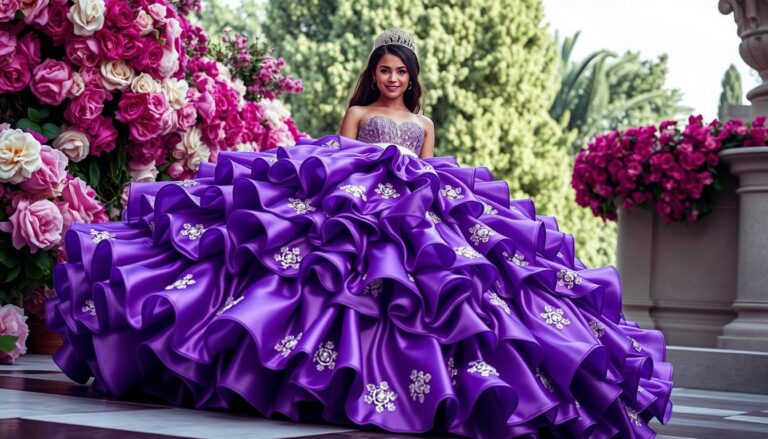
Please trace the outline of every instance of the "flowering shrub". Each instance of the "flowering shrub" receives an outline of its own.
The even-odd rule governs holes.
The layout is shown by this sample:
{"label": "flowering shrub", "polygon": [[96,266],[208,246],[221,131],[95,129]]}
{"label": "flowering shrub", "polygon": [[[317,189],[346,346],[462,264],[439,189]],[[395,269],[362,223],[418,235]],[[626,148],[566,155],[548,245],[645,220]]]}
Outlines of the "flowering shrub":
{"label": "flowering shrub", "polygon": [[26,352],[26,340],[29,333],[29,329],[26,323],[27,318],[24,314],[22,309],[12,304],[6,304],[0,308],[0,364],[12,364],[18,357]]}
{"label": "flowering shrub", "polygon": [[51,267],[56,260],[64,260],[61,238],[73,222],[97,223],[118,217],[126,199],[128,182],[192,177],[204,161],[216,161],[219,152],[229,150],[250,151],[292,144],[302,135],[277,97],[302,91],[301,82],[281,74],[282,61],[272,56],[263,41],[248,42],[243,35],[227,34],[220,42],[210,43],[200,28],[188,22],[185,13],[199,9],[199,0],[179,0],[172,4],[165,0],[0,0],[0,303],[23,303],[35,308],[28,311],[39,314],[39,300],[25,300],[51,284]]}
{"label": "flowering shrub", "polygon": [[581,206],[590,208],[595,215],[607,220],[616,220],[618,207],[626,209],[641,207],[652,209],[666,222],[695,221],[710,210],[709,202],[712,190],[720,187],[719,151],[726,148],[760,145],[765,145],[768,133],[764,117],[757,118],[749,126],[738,120],[731,120],[723,124],[716,120],[708,124],[703,124],[701,116],[691,116],[682,131],[674,121],[664,121],[658,126],[648,126],[612,132],[595,137],[576,157],[571,185],[576,190],[576,202]]}

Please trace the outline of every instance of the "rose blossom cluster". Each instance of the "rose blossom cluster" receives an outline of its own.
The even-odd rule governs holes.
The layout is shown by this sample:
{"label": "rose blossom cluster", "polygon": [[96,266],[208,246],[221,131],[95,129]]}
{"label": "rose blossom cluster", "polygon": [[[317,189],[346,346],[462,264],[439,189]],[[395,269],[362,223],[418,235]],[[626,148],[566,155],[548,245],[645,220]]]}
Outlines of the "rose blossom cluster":
{"label": "rose blossom cluster", "polygon": [[658,126],[649,126],[612,132],[595,138],[577,155],[573,170],[572,185],[576,192],[576,202],[583,207],[589,207],[595,215],[605,219],[616,220],[618,208],[630,209],[637,206],[651,208],[667,223],[686,220],[692,222],[708,211],[709,190],[713,188],[716,174],[715,169],[719,162],[717,154],[723,146],[723,139],[731,134],[721,132],[720,122],[715,121],[705,125],[700,116],[692,116],[683,130],[679,129],[675,121],[665,121]]}
{"label": "rose blossom cluster", "polygon": [[0,351],[0,364],[12,364],[18,357],[26,352],[26,341],[29,334],[29,329],[26,323],[27,317],[23,314],[23,310],[17,306],[9,304],[0,307],[0,336],[9,336],[16,337],[15,348],[7,352]]}
{"label": "rose blossom cluster", "polygon": [[64,234],[74,222],[97,223],[107,221],[104,207],[97,199],[96,192],[83,181],[67,172],[68,158],[62,151],[41,143],[39,136],[16,129],[11,129],[6,126],[0,126],[0,205],[4,207],[7,221],[0,221],[0,231],[11,234],[11,245],[17,250],[27,247],[32,255],[39,251],[60,250]]}

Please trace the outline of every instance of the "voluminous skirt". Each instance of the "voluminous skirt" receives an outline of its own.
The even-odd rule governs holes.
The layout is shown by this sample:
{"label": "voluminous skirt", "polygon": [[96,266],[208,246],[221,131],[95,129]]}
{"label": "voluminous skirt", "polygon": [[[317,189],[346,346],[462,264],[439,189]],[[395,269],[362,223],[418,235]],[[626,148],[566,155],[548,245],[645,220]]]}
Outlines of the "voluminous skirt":
{"label": "voluminous skirt", "polygon": [[64,240],[69,262],[55,266],[54,278],[58,297],[47,302],[48,326],[62,334],[66,342],[53,359],[72,380],[84,383],[93,375],[95,387],[115,396],[140,391],[195,408],[255,407],[263,415],[377,426],[395,432],[437,431],[492,438],[547,434],[571,437],[653,437],[647,423],[653,416],[666,423],[671,414],[672,367],[665,360],[665,343],[660,332],[640,329],[622,317],[619,280],[614,268],[588,269],[575,257],[572,237],[559,231],[553,218],[536,216],[531,200],[510,200],[507,183],[494,180],[486,168],[460,167],[450,156],[420,160],[393,145],[383,148],[334,135],[264,152],[220,154],[218,164],[203,164],[196,180],[132,184],[124,222],[74,225]]}

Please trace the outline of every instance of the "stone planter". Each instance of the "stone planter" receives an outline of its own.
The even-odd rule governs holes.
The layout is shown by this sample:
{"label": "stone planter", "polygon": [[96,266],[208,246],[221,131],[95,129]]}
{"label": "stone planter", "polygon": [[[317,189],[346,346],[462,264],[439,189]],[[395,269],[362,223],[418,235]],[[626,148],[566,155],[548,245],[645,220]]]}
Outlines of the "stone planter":
{"label": "stone planter", "polygon": [[703,347],[716,347],[724,326],[737,315],[732,307],[736,294],[737,253],[739,219],[738,198],[735,194],[735,178],[728,175],[725,188],[717,192],[713,201],[713,212],[698,222],[691,224],[666,224],[652,212],[636,209],[631,211],[619,210],[617,262],[622,281],[624,311],[628,320],[636,321],[644,328],[656,328],[662,330],[669,345]]}
{"label": "stone planter", "polygon": [[719,154],[729,164],[731,174],[739,177],[738,193],[739,197],[738,256],[737,296],[732,307],[738,312],[738,317],[724,328],[724,334],[718,339],[718,347],[733,349],[768,352],[768,146],[729,149]]}

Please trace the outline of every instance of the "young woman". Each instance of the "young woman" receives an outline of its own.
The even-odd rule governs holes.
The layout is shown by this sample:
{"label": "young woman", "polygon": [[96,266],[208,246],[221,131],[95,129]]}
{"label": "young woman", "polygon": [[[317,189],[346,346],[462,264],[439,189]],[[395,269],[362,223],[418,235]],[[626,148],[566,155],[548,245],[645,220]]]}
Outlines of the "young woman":
{"label": "young woman", "polygon": [[422,94],[415,41],[403,31],[389,30],[378,37],[341,126],[341,134],[304,140],[296,146],[252,153],[220,153],[218,163],[203,166],[196,180],[133,184],[124,222],[74,225],[65,242],[69,262],[55,267],[56,297],[47,304],[48,325],[62,333],[66,342],[54,359],[70,378],[84,383],[93,375],[95,388],[116,395],[139,391],[198,408],[228,408],[245,403],[267,416],[282,415],[296,420],[317,419],[410,433],[437,431],[473,437],[653,437],[647,423],[653,416],[666,423],[671,413],[671,366],[664,362],[664,339],[658,331],[642,330],[622,317],[619,280],[613,268],[587,269],[574,255],[573,238],[559,231],[553,219],[536,215],[531,200],[510,200],[506,182],[494,180],[486,168],[462,168],[451,157],[432,157],[435,133],[431,122],[419,113]]}

